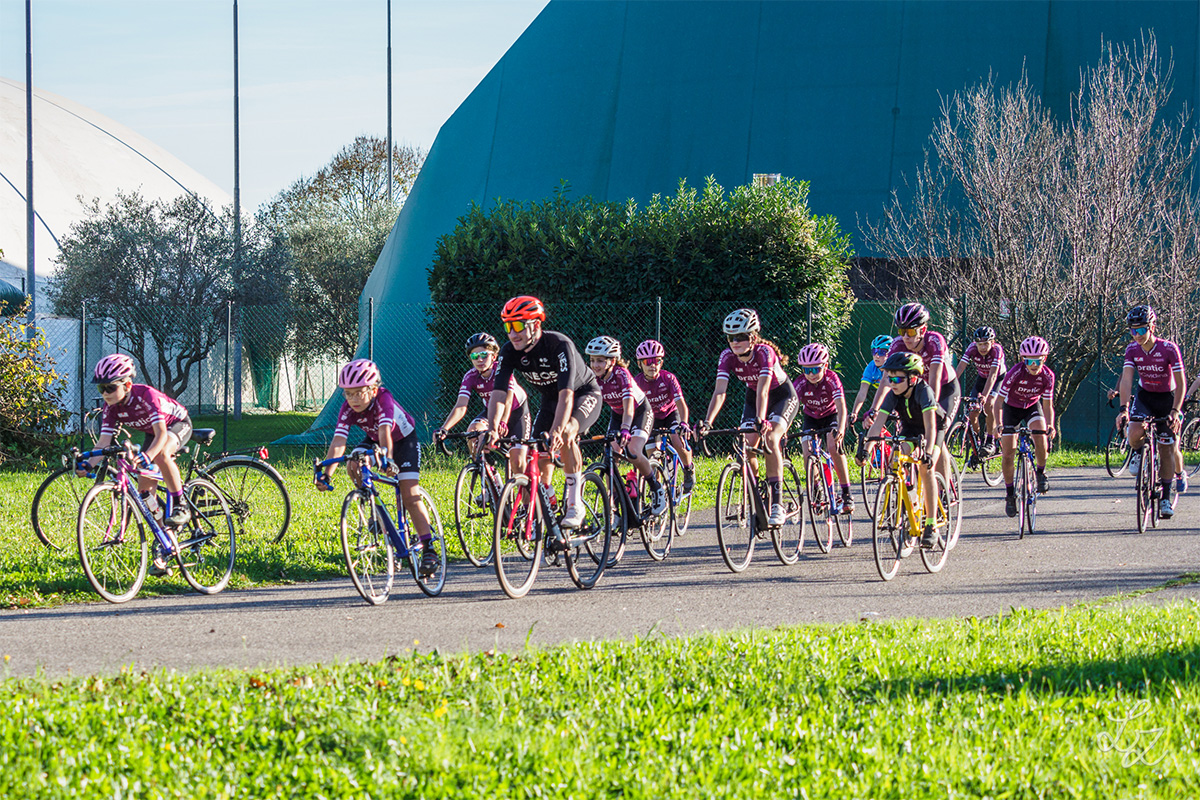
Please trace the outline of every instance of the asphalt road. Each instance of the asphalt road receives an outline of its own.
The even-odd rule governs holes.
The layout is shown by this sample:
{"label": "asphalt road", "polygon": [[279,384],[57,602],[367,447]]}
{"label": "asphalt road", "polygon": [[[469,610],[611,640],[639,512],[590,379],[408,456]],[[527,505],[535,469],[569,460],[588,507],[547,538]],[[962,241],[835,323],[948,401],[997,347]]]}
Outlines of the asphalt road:
{"label": "asphalt road", "polygon": [[[1039,501],[1039,533],[1018,541],[1014,522],[1003,515],[1003,489],[988,489],[977,476],[968,479],[962,538],[940,574],[926,574],[917,555],[905,561],[893,582],[880,581],[873,565],[869,518],[860,512],[853,546],[821,555],[809,539],[796,566],[780,565],[768,543],[756,550],[750,569],[738,575],[728,572],[717,551],[711,508],[693,514],[693,526],[664,563],[653,563],[637,544],[593,591],[580,592],[571,584],[564,567],[544,568],[528,597],[510,601],[500,591],[493,570],[453,564],[443,596],[427,599],[404,572],[387,604],[371,608],[361,601],[348,579],[223,593],[212,598],[196,595],[134,600],[120,607],[99,603],[0,613],[0,653],[10,657],[4,668],[12,675],[111,673],[124,667],[190,670],[210,666],[273,666],[381,658],[413,649],[464,652],[593,640],[820,622],[828,623],[908,617],[994,616],[1016,606],[1050,608],[1157,587],[1182,574],[1200,571],[1197,491],[1181,498],[1176,518],[1139,537],[1134,531],[1133,486],[1129,479],[1112,480],[1100,469],[1060,470],[1051,476],[1051,492]],[[1200,598],[1200,583],[1146,594],[1133,603]]]}

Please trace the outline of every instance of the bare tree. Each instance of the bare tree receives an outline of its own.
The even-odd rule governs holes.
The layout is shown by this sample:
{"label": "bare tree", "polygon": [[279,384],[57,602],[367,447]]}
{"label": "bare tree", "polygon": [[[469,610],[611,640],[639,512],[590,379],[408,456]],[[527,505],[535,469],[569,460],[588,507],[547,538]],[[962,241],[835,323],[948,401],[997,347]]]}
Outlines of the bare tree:
{"label": "bare tree", "polygon": [[1192,177],[1196,146],[1186,116],[1168,119],[1166,109],[1171,93],[1171,64],[1163,70],[1153,35],[1146,35],[1137,47],[1103,44],[1098,65],[1082,72],[1079,92],[1072,100],[1070,120],[1059,121],[1044,108],[1024,73],[1017,84],[997,89],[993,77],[944,101],[922,166],[908,186],[908,197],[894,191],[881,220],[864,224],[866,242],[897,263],[911,292],[957,306],[966,297],[968,318],[994,325],[1010,349],[1031,334],[1050,340],[1058,380],[1056,403],[1065,408],[1103,351],[1113,351],[1125,337],[1124,312],[1132,304],[1149,301],[1165,308],[1166,332],[1192,331],[1185,341],[1197,339],[1196,287],[1198,227]]}

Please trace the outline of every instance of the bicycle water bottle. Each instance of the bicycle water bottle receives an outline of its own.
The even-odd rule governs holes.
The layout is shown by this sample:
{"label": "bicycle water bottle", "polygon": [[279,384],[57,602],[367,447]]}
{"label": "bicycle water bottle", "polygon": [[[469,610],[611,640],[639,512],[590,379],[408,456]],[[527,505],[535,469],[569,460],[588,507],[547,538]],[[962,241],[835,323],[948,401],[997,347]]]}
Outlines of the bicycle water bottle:
{"label": "bicycle water bottle", "polygon": [[823,473],[824,479],[827,485],[832,485],[832,474],[830,465],[828,461],[823,462]]}
{"label": "bicycle water bottle", "polygon": [[636,500],[638,496],[636,472],[631,467],[626,474],[625,479],[625,488],[630,498]]}

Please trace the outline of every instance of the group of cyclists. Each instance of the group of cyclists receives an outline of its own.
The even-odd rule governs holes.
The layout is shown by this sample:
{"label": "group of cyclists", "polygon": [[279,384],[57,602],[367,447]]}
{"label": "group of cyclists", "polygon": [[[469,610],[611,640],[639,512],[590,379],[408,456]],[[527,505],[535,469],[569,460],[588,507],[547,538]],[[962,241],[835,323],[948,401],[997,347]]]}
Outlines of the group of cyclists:
{"label": "group of cyclists", "polygon": [[[981,412],[988,423],[980,435],[989,456],[1001,449],[1008,517],[1017,513],[1013,482],[1015,433],[1021,424],[1044,435],[1035,437],[1037,492],[1049,490],[1045,469],[1048,442],[1055,435],[1054,373],[1046,363],[1051,348],[1045,339],[1032,335],[1020,343],[1017,363],[1010,367],[993,328],[979,327],[956,368],[944,334],[929,329],[930,313],[922,303],[905,303],[893,315],[898,336],[877,335],[854,401],[848,406],[843,382],[831,365],[829,348],[813,341],[796,354],[800,373],[793,381],[785,371],[789,356],[763,335],[760,316],[751,308],[737,308],[722,321],[727,346],[717,357],[713,391],[704,414],[693,424],[678,378],[665,368],[666,348],[656,340],[644,340],[635,349],[636,372],[624,358],[621,343],[611,336],[595,337],[580,351],[567,335],[547,329],[544,303],[532,296],[516,296],[504,304],[500,314],[507,340],[502,345],[488,332],[475,333],[464,344],[471,365],[462,378],[457,400],[433,436],[438,440],[465,418],[473,395],[482,399],[485,408],[466,427],[481,432],[478,446],[493,448],[507,435],[526,440],[544,438],[546,449],[558,455],[566,473],[560,525],[567,531],[583,523],[581,438],[596,424],[605,405],[610,409],[608,432],[649,485],[653,515],[663,513],[668,497],[645,452],[651,433],[668,429],[682,458],[684,494],[694,489],[695,469],[685,438],[711,430],[736,378],[744,388],[740,425],[750,446],[764,450],[770,527],[782,524],[786,513],[781,498],[785,437],[800,414],[804,431],[830,430],[826,440],[840,486],[839,513],[855,512],[844,445],[849,425],[860,425],[866,433],[855,457],[861,465],[866,455],[862,442],[879,435],[891,420],[900,437],[924,437],[919,453],[926,508],[934,508],[932,471],[940,472],[950,485],[954,466],[945,438],[963,397],[960,382],[968,363],[976,369],[970,425],[978,426]],[[1126,350],[1119,389],[1118,427],[1127,424],[1131,447],[1137,448],[1147,433],[1146,419],[1167,418],[1169,431],[1161,433],[1161,517],[1173,515],[1172,491],[1186,491],[1181,452],[1167,433],[1179,434],[1186,380],[1178,346],[1157,336],[1155,310],[1140,304],[1126,318],[1132,340]],[[432,523],[419,494],[420,450],[414,419],[383,386],[378,365],[358,358],[341,367],[337,383],[345,395],[325,460],[342,456],[355,426],[365,435],[358,448],[383,455],[385,468],[397,479],[397,501],[407,511],[422,542],[429,542]],[[187,408],[151,387],[133,383],[135,364],[128,355],[112,354],[98,361],[92,376],[104,400],[100,447],[110,444],[119,425],[146,434],[139,457],[159,468],[168,492],[164,518],[169,528],[186,524],[188,515],[174,458],[193,434]],[[528,450],[517,443],[507,451],[512,475],[523,471]],[[434,548],[425,548],[419,571],[430,575],[438,566]],[[934,547],[933,521],[926,520],[919,546]],[[334,463],[314,480],[317,490],[329,490]],[[138,488],[149,504],[155,499],[153,480]],[[555,461],[541,459],[542,477],[549,483]],[[162,570],[170,553],[160,553],[155,565]],[[531,411],[532,394],[540,395],[537,410]]]}

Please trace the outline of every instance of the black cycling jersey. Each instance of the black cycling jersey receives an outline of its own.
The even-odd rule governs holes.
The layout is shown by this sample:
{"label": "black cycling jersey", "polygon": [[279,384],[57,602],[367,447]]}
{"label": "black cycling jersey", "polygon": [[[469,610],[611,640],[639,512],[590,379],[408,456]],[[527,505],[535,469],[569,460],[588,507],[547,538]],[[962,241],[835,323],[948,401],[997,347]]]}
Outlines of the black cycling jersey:
{"label": "black cycling jersey", "polygon": [[938,429],[943,429],[946,412],[934,398],[932,388],[923,380],[915,385],[907,397],[897,395],[889,390],[881,405],[880,410],[894,415],[905,428],[923,427],[923,413],[932,407],[936,412],[936,424]]}
{"label": "black cycling jersey", "polygon": [[495,388],[501,392],[507,392],[513,371],[520,372],[527,382],[541,393],[543,397],[554,396],[564,388],[579,392],[590,387],[599,395],[599,386],[593,373],[582,357],[571,339],[559,332],[543,331],[538,341],[529,350],[517,351],[509,341],[503,345],[497,358],[495,376]]}

